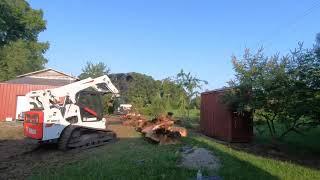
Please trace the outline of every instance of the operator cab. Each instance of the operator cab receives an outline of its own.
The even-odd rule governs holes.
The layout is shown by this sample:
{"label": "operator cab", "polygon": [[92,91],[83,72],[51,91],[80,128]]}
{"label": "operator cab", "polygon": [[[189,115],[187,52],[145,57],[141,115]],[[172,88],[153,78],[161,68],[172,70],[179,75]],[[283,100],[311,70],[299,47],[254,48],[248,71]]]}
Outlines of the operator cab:
{"label": "operator cab", "polygon": [[101,101],[101,93],[97,91],[85,90],[83,91],[81,91],[76,94],[76,104],[80,107],[80,111],[81,117],[83,122],[87,122],[98,121],[102,120],[103,116],[103,105]]}

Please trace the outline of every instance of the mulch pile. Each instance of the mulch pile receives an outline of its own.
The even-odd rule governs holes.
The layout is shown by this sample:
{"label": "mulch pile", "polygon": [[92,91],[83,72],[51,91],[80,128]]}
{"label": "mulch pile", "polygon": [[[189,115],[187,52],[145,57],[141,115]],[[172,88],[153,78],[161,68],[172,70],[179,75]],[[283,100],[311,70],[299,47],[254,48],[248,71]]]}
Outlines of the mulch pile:
{"label": "mulch pile", "polygon": [[144,117],[139,114],[130,113],[122,117],[123,121],[123,125],[135,127],[136,130],[144,135],[144,137],[156,143],[159,143],[160,145],[175,144],[179,143],[179,138],[182,137],[186,137],[187,135],[187,131],[186,129],[182,127],[176,126],[174,124],[175,121],[173,120],[172,115],[163,116],[159,116],[151,120],[152,121],[148,120]]}

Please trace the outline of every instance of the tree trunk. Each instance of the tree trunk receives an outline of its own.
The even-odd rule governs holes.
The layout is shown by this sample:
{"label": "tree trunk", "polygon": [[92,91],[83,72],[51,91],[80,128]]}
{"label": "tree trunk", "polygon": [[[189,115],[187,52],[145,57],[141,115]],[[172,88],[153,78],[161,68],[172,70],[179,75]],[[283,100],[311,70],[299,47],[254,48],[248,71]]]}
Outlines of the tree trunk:
{"label": "tree trunk", "polygon": [[187,111],[187,120],[190,120],[190,108],[188,106]]}
{"label": "tree trunk", "polygon": [[270,120],[271,124],[271,127],[273,131],[274,136],[276,136],[277,135],[276,130],[274,124],[274,120]]}
{"label": "tree trunk", "polygon": [[190,120],[190,110],[191,102],[191,98],[188,99],[187,113],[187,120]]}
{"label": "tree trunk", "polygon": [[269,130],[271,137],[274,137],[274,134],[272,128],[268,119],[266,119]]}

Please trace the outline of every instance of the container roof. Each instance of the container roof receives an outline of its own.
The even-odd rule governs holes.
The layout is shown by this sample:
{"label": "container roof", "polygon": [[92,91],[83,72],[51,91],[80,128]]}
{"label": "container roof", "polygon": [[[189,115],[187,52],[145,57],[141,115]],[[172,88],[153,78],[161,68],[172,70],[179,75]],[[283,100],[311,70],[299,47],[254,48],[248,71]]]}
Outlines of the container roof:
{"label": "container roof", "polygon": [[203,94],[209,94],[223,92],[227,90],[230,90],[232,88],[228,87],[222,87],[224,88],[220,88],[208,91],[200,93]]}

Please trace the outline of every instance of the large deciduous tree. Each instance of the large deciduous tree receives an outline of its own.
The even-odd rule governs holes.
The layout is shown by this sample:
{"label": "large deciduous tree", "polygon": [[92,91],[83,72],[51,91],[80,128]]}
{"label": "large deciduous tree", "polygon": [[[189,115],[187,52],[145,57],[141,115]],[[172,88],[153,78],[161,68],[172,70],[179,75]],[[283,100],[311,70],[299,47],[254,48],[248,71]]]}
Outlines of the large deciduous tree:
{"label": "large deciduous tree", "polygon": [[0,3],[0,81],[6,80],[13,78],[17,75],[37,70],[42,69],[47,62],[43,55],[48,48],[50,44],[38,42],[38,34],[46,29],[46,22],[43,18],[43,11],[32,9],[26,1],[22,0],[1,0]]}
{"label": "large deciduous tree", "polygon": [[43,56],[42,52],[48,48],[47,44],[39,43],[32,41],[18,40],[10,43],[0,48],[0,80],[7,80],[13,78],[18,75],[37,70],[43,69],[45,64],[47,61]]}
{"label": "large deciduous tree", "polygon": [[304,49],[300,43],[299,48],[295,49],[291,54],[283,57],[276,55],[269,57],[264,56],[261,49],[255,54],[251,54],[248,49],[241,60],[233,56],[233,63],[235,71],[235,78],[230,83],[230,88],[224,97],[224,99],[234,111],[254,114],[257,120],[265,121],[268,126],[270,134],[274,138],[279,137],[283,137],[290,132],[294,132],[302,134],[304,129],[316,126],[320,124],[320,110],[319,106],[320,102],[320,60],[316,53],[316,48],[312,49]]}
{"label": "large deciduous tree", "polygon": [[150,76],[138,73],[130,73],[132,80],[130,80],[129,87],[127,92],[124,92],[124,96],[126,96],[129,102],[134,104],[135,107],[139,109],[139,108],[143,108],[149,106],[154,102],[152,101],[159,101],[159,90],[160,82],[159,82],[155,80]]}

